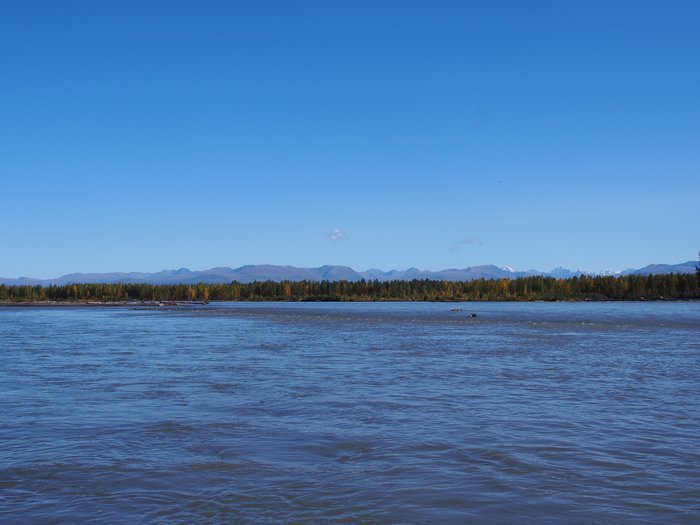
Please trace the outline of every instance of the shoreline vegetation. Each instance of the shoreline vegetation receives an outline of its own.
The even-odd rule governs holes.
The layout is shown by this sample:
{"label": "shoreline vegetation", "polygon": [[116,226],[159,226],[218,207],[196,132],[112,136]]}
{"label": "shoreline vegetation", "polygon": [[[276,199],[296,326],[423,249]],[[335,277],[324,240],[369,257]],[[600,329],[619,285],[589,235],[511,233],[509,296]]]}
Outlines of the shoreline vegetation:
{"label": "shoreline vegetation", "polygon": [[290,301],[295,302],[352,301],[418,301],[441,302],[516,301],[629,301],[652,300],[687,300],[700,299],[699,277],[694,274],[661,274],[657,275],[599,276],[583,276],[564,279],[536,276],[511,279],[482,279],[467,281],[414,280],[410,281],[259,281],[247,283],[210,284],[206,283],[162,285],[111,283],[87,283],[58,286],[0,285],[0,304],[45,306],[53,304],[111,306],[129,305],[168,306],[216,301]]}

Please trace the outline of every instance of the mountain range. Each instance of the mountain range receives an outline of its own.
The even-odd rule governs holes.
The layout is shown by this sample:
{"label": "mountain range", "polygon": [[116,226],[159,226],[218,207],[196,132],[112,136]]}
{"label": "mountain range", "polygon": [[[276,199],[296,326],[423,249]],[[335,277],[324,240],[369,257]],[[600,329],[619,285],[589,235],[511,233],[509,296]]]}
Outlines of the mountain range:
{"label": "mountain range", "polygon": [[512,278],[537,275],[564,278],[585,275],[636,275],[683,273],[693,273],[697,270],[694,260],[678,264],[652,264],[639,269],[628,269],[621,272],[591,272],[580,270],[574,271],[559,267],[547,272],[541,272],[536,270],[516,271],[508,267],[500,267],[493,265],[474,266],[461,269],[447,269],[439,271],[420,270],[416,268],[385,271],[375,269],[359,272],[347,266],[327,265],[316,268],[301,268],[290,266],[268,265],[246,265],[238,268],[218,267],[200,271],[193,271],[186,268],[149,273],[134,272],[94,273],[75,273],[52,279],[18,278],[0,278],[0,284],[11,285],[63,285],[77,283],[136,283],[161,284],[229,283],[234,280],[243,283],[269,280],[274,281],[325,280],[336,281],[340,280],[357,281],[362,279],[379,281],[425,279],[455,281],[466,281],[483,278],[489,279]]}

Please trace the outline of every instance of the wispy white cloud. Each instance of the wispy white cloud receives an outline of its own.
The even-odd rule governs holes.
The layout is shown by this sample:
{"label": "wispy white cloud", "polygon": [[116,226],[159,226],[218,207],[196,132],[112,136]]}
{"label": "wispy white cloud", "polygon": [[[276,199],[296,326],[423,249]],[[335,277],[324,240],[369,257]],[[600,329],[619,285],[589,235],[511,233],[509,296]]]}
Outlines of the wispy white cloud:
{"label": "wispy white cloud", "polygon": [[484,243],[477,237],[465,237],[460,239],[451,247],[450,246],[450,251],[453,252],[457,251],[461,248],[467,246],[481,245]]}
{"label": "wispy white cloud", "polygon": [[347,233],[342,230],[338,228],[335,228],[328,236],[329,239],[333,242],[341,241],[345,241],[349,240]]}

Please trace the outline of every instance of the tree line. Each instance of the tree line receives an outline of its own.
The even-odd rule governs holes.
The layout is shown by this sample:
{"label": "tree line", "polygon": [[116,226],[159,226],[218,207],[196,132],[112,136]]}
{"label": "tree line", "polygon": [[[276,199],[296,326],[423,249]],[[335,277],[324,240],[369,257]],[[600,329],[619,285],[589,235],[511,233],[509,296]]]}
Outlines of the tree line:
{"label": "tree line", "polygon": [[461,282],[431,280],[391,281],[363,280],[355,282],[345,281],[264,281],[248,283],[209,284],[208,283],[166,285],[110,283],[74,284],[59,286],[0,285],[0,302],[39,302],[46,301],[69,302],[178,301],[452,301],[621,300],[700,299],[700,276],[693,274],[662,274],[664,275],[591,276],[587,275],[564,279],[540,276],[535,276],[512,279],[481,279]]}

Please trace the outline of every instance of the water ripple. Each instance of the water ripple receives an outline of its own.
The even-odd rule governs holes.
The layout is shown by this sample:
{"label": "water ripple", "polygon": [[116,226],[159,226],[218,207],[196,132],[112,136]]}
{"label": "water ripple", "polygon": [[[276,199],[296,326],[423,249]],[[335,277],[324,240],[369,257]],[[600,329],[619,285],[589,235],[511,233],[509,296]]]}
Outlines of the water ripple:
{"label": "water ripple", "polygon": [[0,510],[1,523],[169,523],[258,522],[399,523],[414,522],[481,523],[699,523],[700,517],[700,311],[696,303],[481,303],[464,307],[480,316],[471,320],[442,304],[265,304],[220,304],[165,309],[3,308],[0,312]]}

